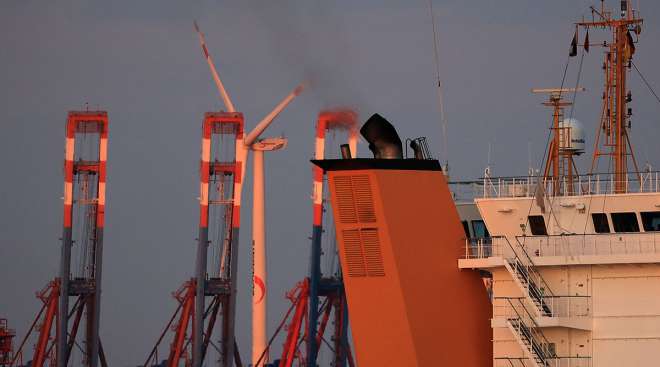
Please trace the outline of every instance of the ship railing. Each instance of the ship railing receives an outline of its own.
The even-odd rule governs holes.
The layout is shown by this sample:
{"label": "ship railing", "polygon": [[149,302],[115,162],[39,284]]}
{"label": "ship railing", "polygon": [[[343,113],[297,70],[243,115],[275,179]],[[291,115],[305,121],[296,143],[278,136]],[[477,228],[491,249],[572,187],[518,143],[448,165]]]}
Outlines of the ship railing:
{"label": "ship railing", "polygon": [[532,366],[527,358],[523,358],[501,357],[495,357],[493,365],[495,367],[525,367]]}
{"label": "ship railing", "polygon": [[464,259],[481,259],[491,257],[500,257],[508,259],[514,259],[517,255],[513,247],[505,236],[492,236],[494,237],[477,238],[465,239],[465,250]]}
{"label": "ship railing", "polygon": [[[589,317],[591,314],[591,297],[587,296],[543,296],[544,303],[550,306],[553,311],[553,317]],[[524,301],[524,297],[495,297],[493,300],[493,316],[508,318],[515,314],[511,306],[520,304]],[[514,302],[509,302],[509,300],[514,300]]]}
{"label": "ship railing", "polygon": [[503,236],[495,236],[491,237],[474,239],[466,239],[465,244],[465,250],[464,259],[482,259],[490,257],[501,257],[508,261],[518,260],[519,264],[523,266],[525,271],[531,276],[531,280],[545,290],[546,295],[551,295],[550,288],[546,283],[537,270],[533,260],[529,253],[529,246],[524,246],[518,241],[515,246],[511,244],[507,237]]}
{"label": "ship railing", "polygon": [[[550,256],[580,256],[603,255],[637,255],[660,254],[660,232],[645,232],[643,233],[618,233],[584,234],[551,235],[545,236],[520,236],[516,237],[518,243],[533,257]],[[491,252],[500,251],[492,247]],[[497,246],[494,240],[492,246]]]}
{"label": "ship railing", "polygon": [[[616,180],[615,175],[611,173],[600,173],[576,175],[570,179],[563,177],[556,179],[552,177],[532,176],[502,177],[491,177],[487,174],[482,180],[480,197],[489,198],[533,197],[541,194],[547,196],[571,196],[632,193],[660,193],[660,171],[652,171],[648,170],[643,172],[632,172],[623,175],[623,180]],[[477,184],[473,184],[472,188],[479,188]]]}
{"label": "ship railing", "polygon": [[[551,367],[592,367],[592,358],[585,356],[559,356],[555,358],[549,358],[546,362],[546,366]],[[494,357],[494,367],[529,367],[533,366],[532,362],[528,358],[520,357]]]}
{"label": "ship railing", "polygon": [[448,183],[449,187],[452,197],[455,202],[473,202],[474,199],[482,196],[484,182],[480,180],[475,181],[451,181]]}
{"label": "ship railing", "polygon": [[527,358],[500,357],[495,357],[493,365],[495,367],[527,367],[532,365]]}
{"label": "ship railing", "polygon": [[493,244],[493,238],[487,237],[489,238],[469,238],[465,239],[465,248],[464,259],[481,259],[490,257],[495,256],[501,256],[501,253],[499,244]]}
{"label": "ship railing", "polygon": [[493,237],[466,241],[465,255],[467,259],[474,258],[501,257],[505,259],[513,276],[521,280],[523,289],[533,302],[540,307],[539,311],[550,316],[555,315],[551,305],[545,303],[543,297],[552,297],[554,295],[551,289],[535,266],[534,262],[527,252],[525,248],[518,242],[513,246],[506,237],[502,236]]}

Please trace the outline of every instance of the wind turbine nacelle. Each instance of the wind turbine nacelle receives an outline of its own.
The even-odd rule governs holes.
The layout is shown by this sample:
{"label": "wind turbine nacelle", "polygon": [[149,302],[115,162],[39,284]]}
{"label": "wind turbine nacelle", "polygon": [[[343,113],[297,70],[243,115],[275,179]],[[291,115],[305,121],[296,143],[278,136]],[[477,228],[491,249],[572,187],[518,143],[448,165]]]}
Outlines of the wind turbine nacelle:
{"label": "wind turbine nacelle", "polygon": [[250,146],[250,149],[258,151],[272,151],[284,149],[287,145],[288,141],[286,138],[264,138],[256,141]]}

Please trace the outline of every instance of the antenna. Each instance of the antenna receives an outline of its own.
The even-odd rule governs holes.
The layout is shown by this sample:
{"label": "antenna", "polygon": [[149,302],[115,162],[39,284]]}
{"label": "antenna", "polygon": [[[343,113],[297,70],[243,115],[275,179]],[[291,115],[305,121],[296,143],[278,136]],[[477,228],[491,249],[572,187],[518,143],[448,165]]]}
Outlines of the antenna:
{"label": "antenna", "polygon": [[638,17],[639,12],[634,10],[630,0],[623,0],[621,4],[621,18],[615,18],[613,11],[605,10],[604,2],[601,2],[601,12],[596,11],[592,6],[592,13],[597,14],[598,20],[577,22],[576,26],[588,30],[592,28],[609,30],[612,35],[612,41],[594,44],[605,48],[603,67],[605,78],[605,86],[603,96],[603,106],[599,125],[597,130],[596,141],[591,169],[592,174],[596,166],[598,158],[602,156],[609,156],[614,168],[615,193],[622,193],[627,190],[628,170],[628,156],[632,160],[637,176],[641,179],[640,174],[629,137],[630,121],[632,111],[627,104],[633,100],[626,86],[627,70],[631,68],[633,56],[636,48],[633,33],[637,38],[641,32],[643,20]]}
{"label": "antenna", "polygon": [[585,88],[579,87],[577,88],[536,88],[531,90],[532,93],[537,94],[549,94],[553,95],[560,96],[565,93],[576,92],[582,92],[586,90]]}
{"label": "antenna", "polygon": [[553,138],[549,146],[548,151],[544,174],[544,179],[551,179],[553,186],[552,195],[559,195],[562,188],[560,184],[562,177],[566,177],[567,181],[565,187],[570,195],[573,191],[573,178],[574,174],[577,170],[572,156],[581,154],[584,150],[584,137],[579,135],[583,132],[574,119],[564,119],[564,108],[573,104],[570,102],[562,99],[562,95],[568,93],[584,92],[586,88],[578,87],[576,88],[556,88],[532,89],[531,92],[535,94],[548,94],[548,101],[541,103],[545,106],[553,108],[553,122],[552,126]]}
{"label": "antenna", "polygon": [[487,166],[490,167],[491,165],[491,158],[492,142],[489,142],[488,145],[487,162]]}
{"label": "antenna", "polygon": [[433,0],[428,0],[429,7],[429,11],[431,19],[433,35],[433,42],[434,60],[436,72],[437,86],[437,94],[440,117],[442,136],[442,155],[446,162],[446,167],[448,167],[448,151],[447,126],[447,122],[444,109],[441,78],[440,77],[439,52],[437,34],[435,21],[435,17],[433,9]]}
{"label": "antenna", "polygon": [[534,171],[532,164],[532,145],[531,141],[528,141],[528,175],[531,176],[533,175],[533,169]]}

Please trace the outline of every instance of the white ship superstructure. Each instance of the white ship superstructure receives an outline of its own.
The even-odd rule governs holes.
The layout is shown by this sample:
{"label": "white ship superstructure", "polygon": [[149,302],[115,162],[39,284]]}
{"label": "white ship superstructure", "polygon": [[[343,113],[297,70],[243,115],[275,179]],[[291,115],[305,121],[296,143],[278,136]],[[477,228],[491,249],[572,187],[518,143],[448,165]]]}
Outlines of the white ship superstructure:
{"label": "white ship superstructure", "polygon": [[656,171],[642,174],[643,180],[628,182],[626,193],[614,193],[611,175],[593,175],[579,178],[578,190],[572,195],[559,195],[544,199],[546,208],[539,206],[533,189],[543,177],[511,178],[485,178],[482,197],[474,199],[492,237],[469,242],[463,259],[459,260],[459,267],[485,270],[492,273],[494,366],[647,366],[660,357],[660,231],[660,179]]}
{"label": "white ship superstructure", "polygon": [[[550,142],[544,171],[527,177],[495,178],[487,170],[474,201],[491,237],[468,239],[459,263],[461,269],[475,269],[492,274],[492,330],[494,366],[575,367],[631,367],[656,365],[660,359],[660,174],[649,169],[639,170],[629,136],[632,111],[629,105],[631,94],[626,88],[626,74],[633,64],[632,59],[643,22],[629,0],[620,1],[620,18],[601,6],[600,11],[592,7],[592,20],[576,23],[576,33],[571,46],[571,57],[577,54],[578,29],[585,29],[584,52],[589,52],[589,46],[601,46],[605,49],[603,106],[595,137],[595,149],[589,175],[578,175],[574,157],[584,152],[585,141],[581,125],[573,119],[564,118],[564,108],[573,103],[566,97],[585,90],[581,88],[536,89],[532,92],[548,94],[549,99],[543,104],[553,108]],[[612,39],[589,43],[589,29],[611,31]],[[599,160],[607,161],[608,173],[596,173]]]}

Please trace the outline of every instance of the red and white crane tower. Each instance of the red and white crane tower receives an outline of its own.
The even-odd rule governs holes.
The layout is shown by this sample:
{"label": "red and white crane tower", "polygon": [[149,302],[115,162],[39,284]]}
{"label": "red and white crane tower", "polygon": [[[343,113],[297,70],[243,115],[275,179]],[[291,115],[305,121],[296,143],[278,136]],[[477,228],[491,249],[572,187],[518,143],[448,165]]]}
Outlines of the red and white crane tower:
{"label": "red and white crane tower", "polygon": [[[64,367],[69,365],[75,345],[81,352],[83,365],[93,367],[106,364],[99,338],[102,261],[105,210],[106,170],[108,135],[108,116],[106,111],[72,111],[67,115],[64,172],[64,213],[60,268],[60,276],[51,281],[37,296],[43,303],[42,307],[21,343],[12,361],[11,366],[23,359],[23,348],[38,324],[38,338],[31,364],[32,367],[53,366]],[[84,319],[83,344],[76,341]],[[72,308],[69,301],[72,296],[75,300]],[[55,335],[51,334],[54,325]]]}
{"label": "red and white crane tower", "polygon": [[[310,254],[310,275],[297,284],[286,296],[292,303],[274,334],[270,337],[269,346],[288,321],[286,337],[279,362],[279,367],[290,367],[297,361],[299,366],[318,367],[318,357],[322,344],[329,344],[332,351],[332,366],[355,366],[348,341],[348,311],[341,273],[338,268],[322,269],[323,253],[330,257],[335,256],[335,250],[329,247],[323,250],[324,216],[324,176],[321,168],[313,165],[313,174],[312,207],[313,211],[312,244]],[[347,108],[320,111],[318,116],[315,138],[315,160],[326,160],[326,133],[341,131],[346,132],[348,144],[341,145],[342,156],[346,158],[356,157],[357,151],[357,112]],[[332,322],[331,346],[325,335],[326,330]],[[255,365],[262,366],[263,355]],[[304,352],[299,349],[304,344]],[[329,242],[335,240],[328,237]]]}
{"label": "red and white crane tower", "polygon": [[[347,331],[347,312],[341,274],[323,274],[321,267],[322,245],[324,202],[324,189],[323,170],[314,164],[313,169],[313,192],[312,196],[313,208],[312,244],[310,260],[308,322],[307,335],[317,335],[313,338],[308,336],[306,366],[317,366],[317,357],[329,318],[334,308],[334,321],[335,327],[333,339],[334,360],[333,365],[344,366],[347,360],[353,360],[348,356]],[[350,109],[345,109],[324,110],[319,113],[316,127],[315,148],[315,160],[321,160],[326,159],[326,131],[346,131],[350,157],[357,157],[357,113]],[[334,251],[326,251],[330,256],[334,256]],[[320,303],[320,297],[324,297],[324,302]]]}
{"label": "red and white crane tower", "polygon": [[10,365],[12,361],[13,357],[13,339],[16,335],[15,330],[8,327],[7,319],[0,318],[0,366],[6,367]]}
{"label": "red and white crane tower", "polygon": [[[219,76],[206,46],[204,36],[195,23],[201,46],[226,112],[207,112],[204,117],[200,175],[200,219],[195,278],[187,282],[174,294],[180,305],[145,362],[145,366],[158,362],[157,347],[178,315],[179,320],[175,327],[175,337],[170,349],[167,365],[172,367],[177,366],[182,358],[193,367],[202,367],[210,344],[220,353],[220,365],[230,367],[234,365],[241,366],[240,356],[235,345],[234,332],[241,196],[248,154],[251,150],[255,156],[254,169],[253,237],[253,354],[262,355],[266,346],[266,275],[264,203],[265,199],[263,152],[281,149],[286,146],[286,138],[260,138],[262,133],[296,96],[302,92],[303,84],[299,85],[290,93],[265,117],[248,134],[244,134],[244,119],[242,113],[237,112]],[[220,345],[216,347],[211,338],[219,314],[222,321]],[[211,303],[206,304],[206,297],[212,297]],[[188,331],[190,319],[193,324],[190,329],[190,338]]]}

